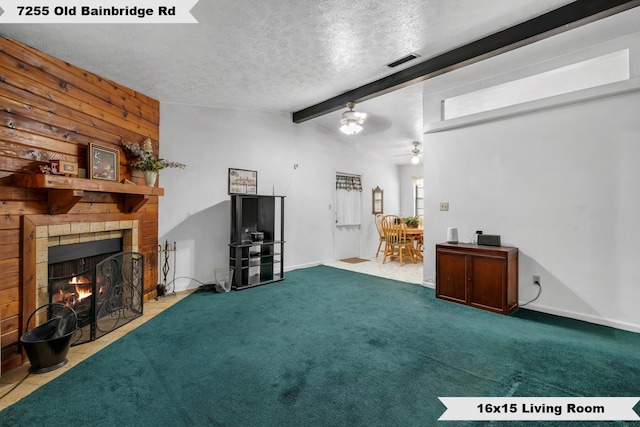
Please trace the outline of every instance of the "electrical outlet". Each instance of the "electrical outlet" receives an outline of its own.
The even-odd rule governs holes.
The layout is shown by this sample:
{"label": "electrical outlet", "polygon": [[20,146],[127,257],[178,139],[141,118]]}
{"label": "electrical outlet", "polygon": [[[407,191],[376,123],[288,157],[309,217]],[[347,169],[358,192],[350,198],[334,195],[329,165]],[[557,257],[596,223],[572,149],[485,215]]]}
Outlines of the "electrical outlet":
{"label": "electrical outlet", "polygon": [[541,285],[540,280],[540,276],[538,275],[533,275],[533,284],[536,285]]}
{"label": "electrical outlet", "polygon": [[448,211],[449,209],[449,202],[440,202],[440,211]]}

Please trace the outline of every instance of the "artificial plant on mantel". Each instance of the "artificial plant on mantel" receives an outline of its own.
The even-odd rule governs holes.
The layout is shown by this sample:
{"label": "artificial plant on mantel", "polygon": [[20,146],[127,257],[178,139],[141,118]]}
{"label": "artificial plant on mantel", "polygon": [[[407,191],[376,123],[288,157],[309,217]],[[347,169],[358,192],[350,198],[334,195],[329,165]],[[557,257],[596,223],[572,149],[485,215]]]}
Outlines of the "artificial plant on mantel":
{"label": "artificial plant on mantel", "polygon": [[152,142],[150,138],[146,138],[141,148],[139,144],[127,141],[122,144],[126,151],[128,158],[133,158],[129,165],[134,169],[142,171],[147,185],[154,186],[157,177],[158,171],[164,168],[177,168],[184,169],[186,165],[182,163],[161,159],[153,153]]}

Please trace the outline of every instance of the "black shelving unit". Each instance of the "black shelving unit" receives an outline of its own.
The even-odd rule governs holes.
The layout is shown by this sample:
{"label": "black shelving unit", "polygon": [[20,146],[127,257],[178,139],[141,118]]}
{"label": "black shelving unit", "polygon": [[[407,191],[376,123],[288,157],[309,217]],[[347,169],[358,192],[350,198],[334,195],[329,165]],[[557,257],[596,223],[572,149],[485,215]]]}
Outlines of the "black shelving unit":
{"label": "black shelving unit", "polygon": [[[231,204],[230,266],[234,268],[234,274],[233,289],[239,290],[284,280],[283,264],[284,256],[284,196],[248,195],[231,195]],[[262,241],[252,240],[252,232],[259,232],[264,233]]]}

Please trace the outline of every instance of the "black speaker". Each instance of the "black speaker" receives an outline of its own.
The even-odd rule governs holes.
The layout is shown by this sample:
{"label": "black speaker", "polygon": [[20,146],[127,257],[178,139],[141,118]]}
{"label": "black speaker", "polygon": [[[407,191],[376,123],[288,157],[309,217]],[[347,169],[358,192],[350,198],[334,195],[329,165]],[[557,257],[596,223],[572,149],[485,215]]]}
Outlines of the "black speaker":
{"label": "black speaker", "polygon": [[500,235],[496,235],[480,234],[481,235],[478,235],[477,245],[496,246],[501,246],[501,242]]}

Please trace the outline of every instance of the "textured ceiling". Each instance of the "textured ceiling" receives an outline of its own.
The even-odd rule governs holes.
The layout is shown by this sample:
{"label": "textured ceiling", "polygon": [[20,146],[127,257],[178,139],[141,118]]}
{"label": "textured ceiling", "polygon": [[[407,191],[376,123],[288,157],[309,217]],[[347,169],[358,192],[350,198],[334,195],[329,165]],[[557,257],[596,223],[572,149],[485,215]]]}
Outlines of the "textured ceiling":
{"label": "textured ceiling", "polygon": [[[570,0],[392,0],[381,1],[361,0],[300,1],[287,0],[200,0],[191,11],[200,24],[144,25],[120,24],[82,25],[3,24],[0,33],[164,102],[291,113],[398,71],[415,63],[567,4]],[[400,154],[412,149],[411,140],[421,140],[422,112],[420,84],[362,103],[370,115],[369,128],[358,141],[368,140],[369,148],[386,148],[385,155]],[[384,65],[410,53],[417,53],[421,58],[391,71]],[[321,126],[333,128],[325,118],[314,119]]]}

